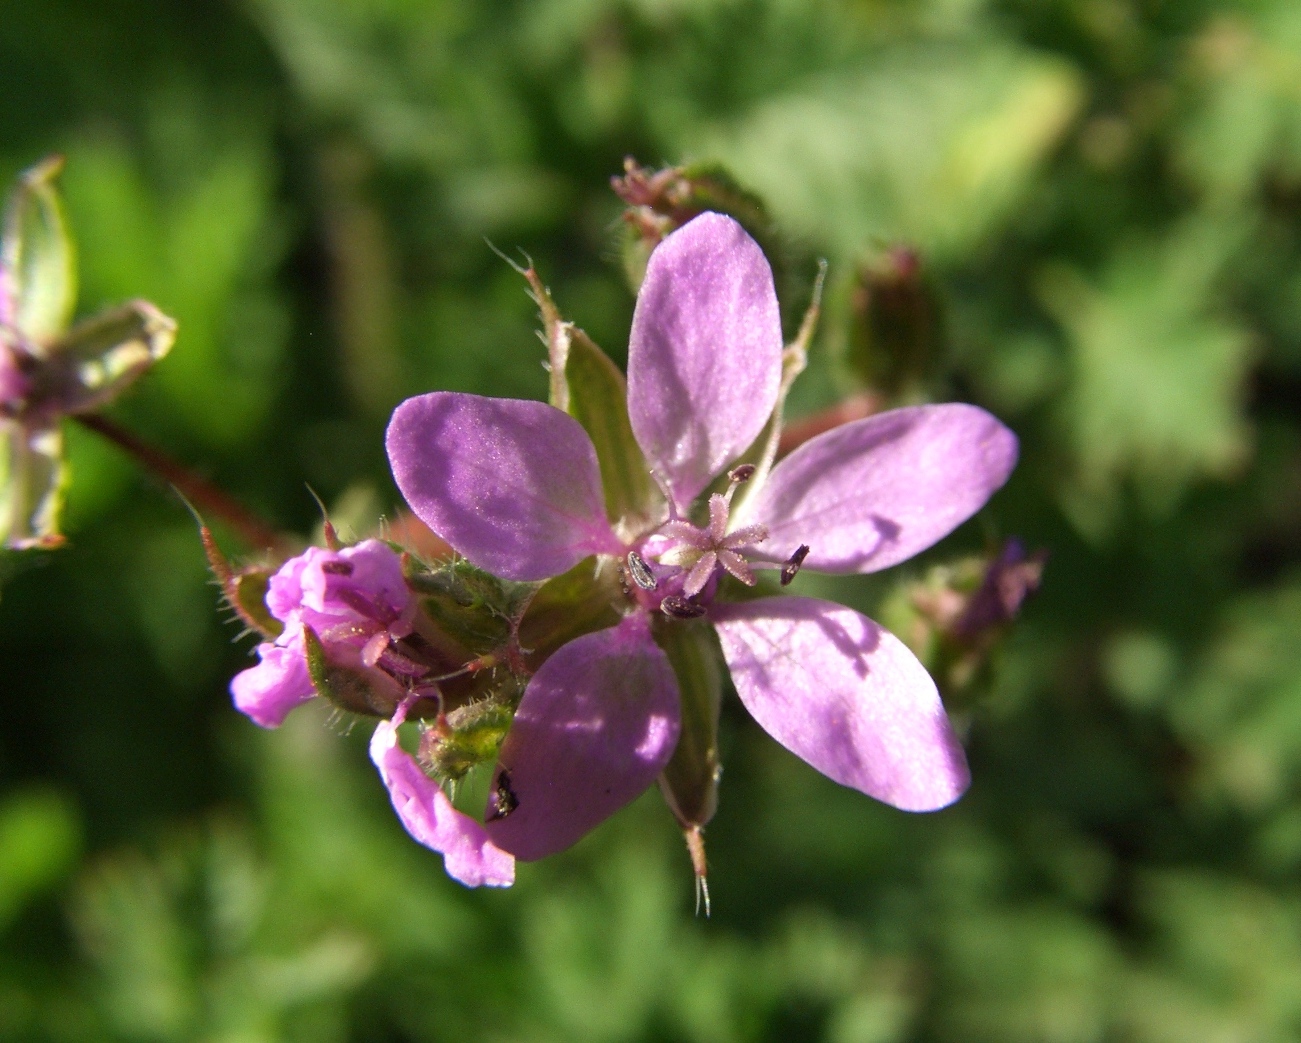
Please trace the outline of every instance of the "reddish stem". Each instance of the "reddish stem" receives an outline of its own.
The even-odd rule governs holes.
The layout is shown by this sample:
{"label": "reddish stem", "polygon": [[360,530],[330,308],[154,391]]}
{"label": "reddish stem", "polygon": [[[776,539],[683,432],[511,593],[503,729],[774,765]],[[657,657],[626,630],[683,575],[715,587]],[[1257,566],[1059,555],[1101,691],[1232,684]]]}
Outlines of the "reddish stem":
{"label": "reddish stem", "polygon": [[196,473],[145,442],[113,421],[98,413],[77,414],[74,419],[116,445],[177,490],[202,514],[209,514],[221,520],[251,547],[260,550],[269,550],[286,557],[294,552],[281,535],[237,501]]}

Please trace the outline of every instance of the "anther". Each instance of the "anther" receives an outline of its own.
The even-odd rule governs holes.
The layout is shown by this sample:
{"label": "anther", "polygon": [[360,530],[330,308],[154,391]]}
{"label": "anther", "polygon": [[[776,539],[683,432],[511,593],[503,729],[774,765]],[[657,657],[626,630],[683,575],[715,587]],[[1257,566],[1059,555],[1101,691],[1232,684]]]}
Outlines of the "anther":
{"label": "anther", "polygon": [[635,584],[644,591],[652,591],[656,588],[657,582],[654,575],[646,561],[635,551],[629,551],[626,558],[627,572]]}
{"label": "anther", "polygon": [[322,572],[332,575],[342,576],[347,577],[353,574],[354,568],[352,564],[345,560],[336,560],[324,562],[321,566]]}
{"label": "anther", "polygon": [[738,484],[748,481],[755,473],[757,469],[756,465],[752,464],[742,464],[728,472],[728,478],[731,483]]}
{"label": "anther", "polygon": [[799,571],[804,560],[810,551],[810,546],[801,544],[782,567],[780,575],[780,582],[782,586],[789,585]]}
{"label": "anther", "polygon": [[672,618],[681,619],[692,619],[702,617],[706,612],[706,608],[698,603],[680,595],[673,594],[664,597],[660,605],[661,611]]}

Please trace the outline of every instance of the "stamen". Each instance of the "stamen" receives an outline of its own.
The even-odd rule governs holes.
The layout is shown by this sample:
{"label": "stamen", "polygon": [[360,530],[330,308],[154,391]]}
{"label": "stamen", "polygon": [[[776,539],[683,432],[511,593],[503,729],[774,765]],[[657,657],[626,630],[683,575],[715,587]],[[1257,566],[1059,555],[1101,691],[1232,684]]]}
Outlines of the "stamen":
{"label": "stamen", "polygon": [[320,566],[322,571],[327,574],[347,577],[352,575],[354,570],[353,564],[345,560],[334,560],[325,562]]}
{"label": "stamen", "polygon": [[789,585],[799,571],[804,560],[810,551],[810,546],[801,544],[781,568],[780,582],[782,586]]}
{"label": "stamen", "polygon": [[757,469],[756,465],[752,464],[742,464],[728,472],[728,479],[734,485],[746,482],[754,475]]}
{"label": "stamen", "polygon": [[705,607],[680,595],[668,595],[661,602],[660,609],[667,616],[678,619],[692,619],[701,617],[707,612]]}
{"label": "stamen", "polygon": [[646,591],[656,590],[657,582],[653,573],[644,559],[635,551],[629,551],[626,558],[627,570],[630,577],[639,588]]}

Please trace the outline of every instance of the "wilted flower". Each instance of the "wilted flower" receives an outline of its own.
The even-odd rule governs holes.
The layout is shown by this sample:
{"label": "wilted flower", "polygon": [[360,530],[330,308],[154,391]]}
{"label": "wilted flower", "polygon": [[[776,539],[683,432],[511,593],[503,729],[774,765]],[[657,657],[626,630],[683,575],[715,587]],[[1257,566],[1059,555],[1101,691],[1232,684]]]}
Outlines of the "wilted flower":
{"label": "wilted flower", "polygon": [[[415,514],[473,564],[512,581],[537,581],[560,575],[591,555],[633,579],[616,598],[623,622],[572,640],[552,655],[530,681],[500,752],[493,790],[510,790],[509,814],[490,804],[484,828],[495,845],[521,858],[536,859],[568,846],[655,780],[672,756],[681,726],[677,680],[654,632],[700,616],[714,625],[740,698],[764,730],[825,775],[902,809],[920,811],[944,807],[963,793],[970,777],[931,678],[902,643],[869,619],[844,606],[802,597],[778,596],[728,601],[724,573],[749,586],[757,569],[782,569],[785,580],[801,565],[834,573],[866,573],[892,566],[927,548],[973,514],[1007,478],[1018,454],[1015,436],[985,411],[966,405],[917,406],[873,416],[819,435],[768,470],[769,459],[737,469],[730,489],[710,492],[717,478],[760,439],[783,395],[783,339],[770,267],[757,245],[733,219],[707,212],[668,237],[653,253],[638,297],[629,350],[626,419],[663,496],[640,513],[607,517],[598,449],[579,420],[547,404],[437,391],[405,401],[393,414],[386,442],[396,481]],[[738,487],[746,497],[732,509]]]}
{"label": "wilted flower", "polygon": [[59,545],[58,514],[63,483],[61,417],[96,410],[115,397],[170,349],[175,335],[175,323],[145,301],[134,301],[67,328],[77,296],[73,255],[54,182],[63,162],[55,157],[24,173],[7,206],[0,255],[0,546],[17,549]]}

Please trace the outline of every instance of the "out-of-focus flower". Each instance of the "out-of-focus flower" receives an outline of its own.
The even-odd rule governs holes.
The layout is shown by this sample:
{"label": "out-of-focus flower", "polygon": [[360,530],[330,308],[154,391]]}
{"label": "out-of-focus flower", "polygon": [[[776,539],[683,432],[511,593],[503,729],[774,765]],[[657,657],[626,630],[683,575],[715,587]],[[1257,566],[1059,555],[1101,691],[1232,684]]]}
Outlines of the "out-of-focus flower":
{"label": "out-of-focus flower", "polygon": [[513,581],[538,581],[561,575],[592,555],[630,580],[614,597],[623,622],[578,638],[556,651],[528,684],[500,753],[485,825],[492,843],[520,858],[535,859],[565,848],[650,784],[669,762],[682,725],[678,682],[664,649],[665,629],[713,623],[740,699],[770,735],[830,778],[905,810],[933,810],[957,800],[969,782],[968,768],[931,678],[905,645],[868,618],[840,605],[795,596],[731,597],[756,581],[754,569],[779,569],[784,583],[803,565],[833,573],[868,573],[899,563],[928,547],[978,510],[1010,474],[1017,456],[1016,437],[987,412],[963,404],[920,406],[884,413],[823,433],[772,467],[771,451],[733,470],[723,492],[716,488],[727,466],[765,444],[784,393],[783,344],[772,274],[760,248],[733,219],[707,212],[666,238],[651,256],[637,302],[630,339],[626,420],[662,495],[645,497],[637,509],[608,517],[598,449],[577,419],[549,405],[436,391],[401,403],[391,421],[386,442],[396,481],[414,512],[472,564]]}
{"label": "out-of-focus flower", "polygon": [[15,549],[56,546],[63,541],[57,527],[63,481],[61,417],[93,411],[111,401],[169,350],[175,337],[176,323],[145,301],[133,301],[67,328],[77,298],[74,256],[54,182],[63,162],[56,156],[23,173],[8,203],[0,251],[0,546]]}

